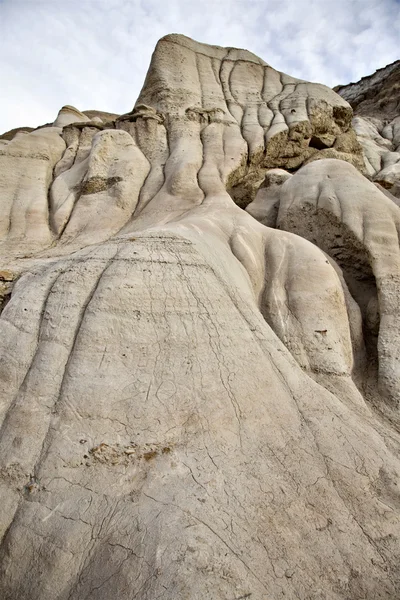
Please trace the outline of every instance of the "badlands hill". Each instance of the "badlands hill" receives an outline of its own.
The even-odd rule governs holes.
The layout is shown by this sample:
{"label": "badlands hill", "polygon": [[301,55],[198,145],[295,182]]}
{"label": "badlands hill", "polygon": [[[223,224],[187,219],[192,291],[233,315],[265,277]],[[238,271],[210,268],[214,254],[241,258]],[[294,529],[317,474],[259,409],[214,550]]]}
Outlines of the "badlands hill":
{"label": "badlands hill", "polygon": [[300,600],[394,600],[400,597],[400,215],[399,200],[400,116],[398,62],[360,82],[334,90],[282,74],[248,51],[201,44],[179,35],[168,35],[157,44],[142,91],[132,111],[121,116],[64,106],[51,126],[9,133],[0,140],[0,392],[1,396],[0,467],[0,597],[4,600]]}

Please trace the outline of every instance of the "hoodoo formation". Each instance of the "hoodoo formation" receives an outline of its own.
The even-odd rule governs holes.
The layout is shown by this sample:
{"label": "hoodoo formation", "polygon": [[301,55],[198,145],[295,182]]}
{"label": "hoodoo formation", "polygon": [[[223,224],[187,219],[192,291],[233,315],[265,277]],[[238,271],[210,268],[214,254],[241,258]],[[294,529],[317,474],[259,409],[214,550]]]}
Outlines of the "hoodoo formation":
{"label": "hoodoo formation", "polygon": [[14,130],[0,137],[0,499],[0,597],[4,600],[291,600],[395,600],[400,594],[400,61],[337,91],[282,74],[249,51],[202,44],[180,35],[169,35],[158,41],[141,93],[131,112],[121,115],[63,107],[52,125]]}

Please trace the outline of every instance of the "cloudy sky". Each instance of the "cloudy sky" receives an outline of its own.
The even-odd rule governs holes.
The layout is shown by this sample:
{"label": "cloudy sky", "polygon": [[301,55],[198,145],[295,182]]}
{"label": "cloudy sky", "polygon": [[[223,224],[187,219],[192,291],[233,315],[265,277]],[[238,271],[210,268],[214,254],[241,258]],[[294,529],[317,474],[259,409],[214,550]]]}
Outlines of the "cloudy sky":
{"label": "cloudy sky", "polygon": [[92,109],[121,113],[131,110],[141,88],[153,49],[158,39],[168,33],[182,33],[202,42],[246,48],[260,56],[274,68],[303,79],[320,82],[331,86],[356,80],[400,58],[400,0],[42,0],[0,0],[0,132],[22,125],[36,126],[54,120],[59,108],[65,104],[72,104],[81,110]]}

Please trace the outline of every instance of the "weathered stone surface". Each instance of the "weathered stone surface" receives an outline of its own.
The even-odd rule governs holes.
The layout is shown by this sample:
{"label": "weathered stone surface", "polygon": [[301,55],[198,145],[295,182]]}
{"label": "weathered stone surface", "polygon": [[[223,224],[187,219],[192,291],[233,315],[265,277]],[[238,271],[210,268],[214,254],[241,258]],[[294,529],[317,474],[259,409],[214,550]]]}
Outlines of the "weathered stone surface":
{"label": "weathered stone surface", "polygon": [[[91,113],[77,120],[75,108],[61,111],[68,123],[22,135],[0,146],[2,189],[0,216],[22,225],[4,233],[0,268],[16,275],[0,297],[0,495],[0,596],[7,600],[83,600],[269,599],[392,600],[400,595],[399,390],[399,206],[354,167],[362,168],[348,103],[326,87],[296,80],[280,73],[249,52],[204,45],[174,34],[158,43],[142,92],[132,112],[109,121]],[[43,162],[47,166],[36,182],[31,175]],[[35,218],[30,218],[31,192],[35,195]]]}
{"label": "weathered stone surface", "polygon": [[246,211],[264,225],[271,227],[275,227],[279,208],[281,187],[285,181],[291,177],[291,174],[282,169],[271,169],[267,171],[264,181],[257,192],[254,200],[246,206]]}
{"label": "weathered stone surface", "polygon": [[54,166],[61,157],[66,145],[61,136],[61,129],[54,127],[49,127],[29,133],[19,133],[9,142],[5,145],[0,146],[0,187],[1,201],[0,224],[0,248],[5,254],[20,255],[30,251],[36,251],[51,244],[52,236],[49,224],[48,195],[49,188],[52,181]]}
{"label": "weathered stone surface", "polygon": [[385,398],[394,409],[398,410],[400,399],[400,366],[398,350],[400,339],[399,321],[400,279],[400,251],[399,246],[400,208],[351,166],[335,160],[314,163],[302,169],[282,186],[277,223],[279,227],[305,237],[322,249],[339,264],[353,296],[364,313],[364,321],[368,321],[366,311],[371,311],[371,301],[380,316],[380,323],[377,344],[379,371],[380,397]]}
{"label": "weathered stone surface", "polygon": [[5,142],[10,141],[19,133],[29,133],[34,130],[34,128],[28,127],[18,127],[6,132],[1,135],[0,136],[0,143],[4,143]]}
{"label": "weathered stone surface", "polygon": [[106,239],[119,230],[129,219],[135,210],[141,189],[150,169],[148,162],[129,134],[123,131],[107,130],[99,132],[93,137],[89,155],[55,179],[51,189],[51,206],[55,231],[63,243],[71,241],[83,244]]}
{"label": "weathered stone surface", "polygon": [[359,141],[363,147],[366,171],[373,179],[396,196],[400,198],[400,60],[378,71],[373,75],[363,78],[359,82],[336,88],[338,93],[351,103],[355,111],[355,117],[353,123]]}
{"label": "weathered stone surface", "polygon": [[372,113],[379,113],[383,118],[392,119],[399,115],[400,109],[399,87],[400,71],[400,60],[399,60],[383,68],[379,69],[372,75],[364,77],[358,82],[336,87],[335,91],[348,101],[357,113],[363,116],[371,116]]}
{"label": "weathered stone surface", "polygon": [[67,105],[61,108],[58,115],[56,120],[53,124],[53,126],[58,127],[64,127],[69,124],[77,122],[83,122],[89,120],[87,116],[79,111],[74,107]]}

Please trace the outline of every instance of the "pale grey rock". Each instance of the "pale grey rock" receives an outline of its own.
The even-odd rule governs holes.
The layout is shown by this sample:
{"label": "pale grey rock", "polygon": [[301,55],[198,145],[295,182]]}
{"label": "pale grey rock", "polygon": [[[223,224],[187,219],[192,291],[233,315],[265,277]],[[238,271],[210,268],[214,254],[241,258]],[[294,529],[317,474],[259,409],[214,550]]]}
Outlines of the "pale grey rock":
{"label": "pale grey rock", "polygon": [[350,165],[334,160],[316,162],[302,169],[282,187],[279,207],[278,226],[298,234],[313,242],[335,259],[342,268],[353,296],[362,310],[369,311],[369,299],[373,298],[380,315],[380,323],[377,344],[380,392],[392,408],[398,409],[400,398],[400,366],[397,349],[400,338],[398,322],[400,291],[400,252],[399,248],[400,208]]}
{"label": "pale grey rock", "polygon": [[93,138],[90,154],[87,158],[75,163],[71,169],[64,172],[54,181],[51,192],[55,229],[62,243],[90,244],[94,239],[98,242],[108,238],[120,229],[132,215],[136,207],[141,189],[150,169],[149,163],[130,135],[124,131],[106,130],[97,133]]}
{"label": "pale grey rock", "polygon": [[66,105],[61,108],[56,119],[53,124],[54,127],[64,127],[72,123],[79,122],[84,122],[89,120],[87,116],[79,111],[74,106]]}
{"label": "pale grey rock", "polygon": [[384,121],[377,118],[363,117],[359,116],[354,119],[353,124],[360,142],[363,147],[364,153],[366,170],[372,179],[387,189],[394,191],[397,189],[396,185],[400,178],[400,116],[395,118],[385,126]]}
{"label": "pale grey rock", "polygon": [[19,133],[5,145],[0,147],[0,185],[1,201],[0,224],[0,247],[6,255],[22,255],[28,251],[34,251],[50,245],[52,241],[52,235],[49,225],[48,192],[53,176],[53,168],[62,155],[65,148],[65,144],[61,136],[61,129],[54,127],[35,130],[30,133]]}
{"label": "pale grey rock", "polygon": [[[399,206],[351,165],[362,167],[348,103],[326,87],[296,80],[278,72],[248,51],[204,45],[173,34],[158,43],[142,92],[133,110],[109,122],[93,113],[71,122],[75,109],[63,111],[68,123],[22,135],[0,147],[3,182],[0,214],[23,224],[1,245],[0,296],[0,495],[0,596],[6,600],[144,600],[211,599],[392,600],[400,595],[400,528],[398,390]],[[29,219],[30,190],[34,184],[36,217]],[[39,164],[44,169],[35,185],[28,176]],[[45,158],[31,158],[37,147]]]}
{"label": "pale grey rock", "polygon": [[283,169],[272,169],[267,172],[263,183],[259,188],[253,201],[247,205],[245,210],[261,223],[269,227],[275,227],[279,208],[281,187],[286,180],[292,175]]}

